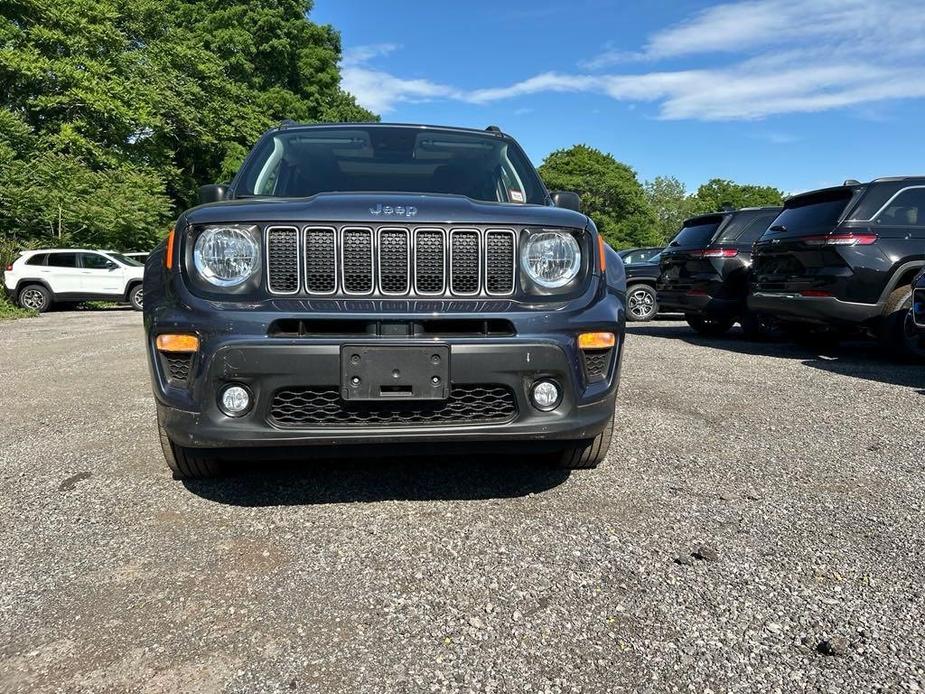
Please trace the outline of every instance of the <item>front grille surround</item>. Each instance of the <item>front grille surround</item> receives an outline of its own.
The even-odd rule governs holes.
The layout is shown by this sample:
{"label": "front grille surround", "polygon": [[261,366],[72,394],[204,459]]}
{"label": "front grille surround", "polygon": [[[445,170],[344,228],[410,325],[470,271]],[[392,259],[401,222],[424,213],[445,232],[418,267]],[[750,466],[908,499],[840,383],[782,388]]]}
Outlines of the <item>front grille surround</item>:
{"label": "front grille surround", "polygon": [[513,297],[518,291],[520,229],[484,226],[390,225],[359,225],[335,223],[316,224],[268,224],[263,231],[264,248],[265,288],[270,296],[385,297]]}

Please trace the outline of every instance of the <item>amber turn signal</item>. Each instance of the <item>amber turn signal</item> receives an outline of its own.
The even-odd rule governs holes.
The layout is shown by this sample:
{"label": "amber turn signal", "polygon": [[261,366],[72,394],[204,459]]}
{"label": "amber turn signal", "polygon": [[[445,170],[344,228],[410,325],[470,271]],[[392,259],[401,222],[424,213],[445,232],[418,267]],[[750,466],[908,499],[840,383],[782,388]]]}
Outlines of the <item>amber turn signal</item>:
{"label": "amber turn signal", "polygon": [[598,238],[599,269],[600,268],[601,273],[606,272],[606,263],[605,242],[602,236],[598,235],[597,240]]}
{"label": "amber turn signal", "polygon": [[615,334],[608,332],[594,332],[592,333],[583,333],[578,336],[578,345],[580,349],[585,350],[607,349],[612,348],[615,344]]}
{"label": "amber turn signal", "polygon": [[172,269],[173,265],[173,258],[175,234],[175,229],[171,228],[168,235],[167,239],[165,259],[165,265],[167,269]]}
{"label": "amber turn signal", "polygon": [[184,334],[162,334],[157,336],[156,341],[156,346],[158,351],[176,353],[190,353],[198,351],[199,347],[199,339],[196,335]]}

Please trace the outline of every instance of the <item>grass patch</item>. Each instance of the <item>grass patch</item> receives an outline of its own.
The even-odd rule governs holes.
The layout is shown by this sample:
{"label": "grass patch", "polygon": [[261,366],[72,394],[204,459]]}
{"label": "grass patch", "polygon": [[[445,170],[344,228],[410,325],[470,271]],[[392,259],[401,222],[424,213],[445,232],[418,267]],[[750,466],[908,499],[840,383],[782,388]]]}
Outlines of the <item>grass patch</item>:
{"label": "grass patch", "polygon": [[79,307],[88,310],[104,310],[121,306],[118,302],[95,300],[91,301],[81,302]]}
{"label": "grass patch", "polygon": [[21,308],[9,302],[6,296],[0,292],[0,321],[32,317],[38,314],[34,311]]}

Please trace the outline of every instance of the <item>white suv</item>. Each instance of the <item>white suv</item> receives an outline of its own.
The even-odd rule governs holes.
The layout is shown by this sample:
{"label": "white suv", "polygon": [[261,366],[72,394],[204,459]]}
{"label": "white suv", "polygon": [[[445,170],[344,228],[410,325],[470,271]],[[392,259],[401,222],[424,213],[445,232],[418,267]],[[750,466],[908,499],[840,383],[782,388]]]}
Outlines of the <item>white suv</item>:
{"label": "white suv", "polygon": [[142,309],[143,294],[142,283],[144,267],[142,263],[116,252],[78,249],[54,249],[23,252],[11,265],[7,266],[5,274],[5,285],[8,293],[20,306],[40,312],[46,311],[53,302],[74,302],[94,300],[125,301],[138,311]]}

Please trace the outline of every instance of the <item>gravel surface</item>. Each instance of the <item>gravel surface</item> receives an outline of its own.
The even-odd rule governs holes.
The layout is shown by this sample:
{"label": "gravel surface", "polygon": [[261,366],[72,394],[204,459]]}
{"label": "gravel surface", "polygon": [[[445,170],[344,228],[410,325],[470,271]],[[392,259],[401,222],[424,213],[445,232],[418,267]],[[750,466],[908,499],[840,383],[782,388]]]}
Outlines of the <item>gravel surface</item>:
{"label": "gravel surface", "polygon": [[630,328],[614,445],[601,469],[567,475],[516,458],[316,461],[288,465],[253,462],[253,471],[218,482],[173,482],[160,456],[144,356],[140,314],[121,311],[60,312],[0,325],[0,691],[267,692],[278,691],[695,692],[912,692],[925,688],[925,368],[890,364],[861,342],[821,356],[787,345],[753,345],[736,337],[712,341],[695,337],[684,323],[663,321]]}

